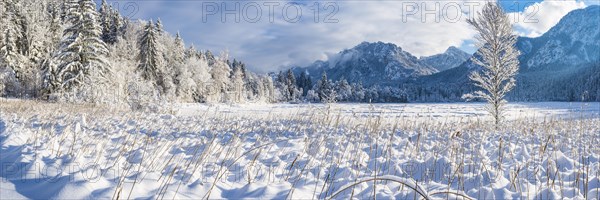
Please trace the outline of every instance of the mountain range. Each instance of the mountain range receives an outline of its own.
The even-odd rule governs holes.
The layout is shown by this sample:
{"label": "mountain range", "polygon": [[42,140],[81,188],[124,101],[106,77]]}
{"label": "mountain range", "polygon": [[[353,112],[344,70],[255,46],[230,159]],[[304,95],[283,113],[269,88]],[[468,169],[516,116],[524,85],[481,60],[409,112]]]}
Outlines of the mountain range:
{"label": "mountain range", "polygon": [[391,85],[396,84],[400,81],[410,80],[420,77],[434,74],[452,68],[457,67],[469,59],[471,55],[455,47],[449,47],[444,53],[431,56],[418,58],[394,44],[390,43],[378,42],[370,43],[366,41],[352,48],[344,50],[335,55],[330,57],[328,61],[317,61],[306,67],[294,68],[294,72],[307,72],[314,79],[319,79],[322,73],[327,73],[328,77],[334,80],[339,80],[343,78],[351,82],[361,82],[367,85]]}
{"label": "mountain range", "polygon": [[472,55],[465,52],[451,45],[444,53],[431,56],[423,57],[420,58],[421,62],[426,65],[433,67],[439,71],[439,72],[454,68],[459,66],[470,58]]}
{"label": "mountain range", "polygon": [[[516,46],[522,52],[519,57],[520,69],[517,78],[517,88],[508,95],[511,100],[530,101],[550,100],[555,101],[600,100],[600,27],[597,22],[600,22],[600,6],[589,6],[585,8],[572,11],[565,16],[553,27],[543,35],[535,38],[519,37]],[[462,94],[472,92],[476,89],[467,77],[471,72],[478,69],[469,58],[478,54],[470,55],[455,47],[450,47],[444,53],[427,57],[417,58],[394,44],[379,42],[371,43],[363,42],[355,47],[340,52],[326,61],[318,61],[308,66],[294,68],[294,72],[307,72],[315,81],[324,72],[334,81],[344,78],[351,82],[360,82],[368,86],[391,86],[400,87],[407,94],[409,101],[461,101]]]}

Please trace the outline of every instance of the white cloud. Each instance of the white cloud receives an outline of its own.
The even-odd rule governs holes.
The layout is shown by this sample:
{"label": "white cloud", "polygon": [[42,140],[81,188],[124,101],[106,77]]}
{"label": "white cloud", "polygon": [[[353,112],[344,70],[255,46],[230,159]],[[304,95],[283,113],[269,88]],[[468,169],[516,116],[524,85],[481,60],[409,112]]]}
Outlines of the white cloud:
{"label": "white cloud", "polygon": [[510,13],[511,18],[515,24],[515,28],[518,35],[530,37],[537,37],[543,34],[558,23],[563,16],[573,10],[587,7],[585,2],[573,0],[546,0],[541,2],[532,4],[525,8],[524,12],[514,13]]}
{"label": "white cloud", "polygon": [[[144,19],[161,17],[166,29],[170,32],[180,31],[187,43],[194,43],[198,49],[208,49],[216,53],[228,49],[231,56],[248,63],[251,69],[260,72],[274,71],[293,65],[307,65],[318,59],[323,59],[346,48],[350,48],[364,41],[374,42],[379,41],[395,43],[407,51],[417,56],[431,55],[443,52],[450,46],[467,48],[475,34],[465,21],[466,17],[473,12],[468,8],[469,2],[478,4],[474,10],[478,11],[485,1],[456,0],[452,1],[333,1],[339,9],[333,18],[340,20],[336,23],[322,23],[323,19],[332,9],[324,10],[324,1],[318,1],[321,7],[319,24],[314,22],[314,1],[299,1],[304,15],[298,23],[287,23],[282,16],[282,6],[292,1],[272,1],[281,4],[276,8],[274,23],[269,23],[268,8],[262,6],[262,19],[255,23],[246,22],[243,17],[239,23],[233,22],[233,16],[228,16],[226,23],[221,22],[220,14],[209,16],[205,23],[202,18],[202,3],[210,1],[154,1],[140,3],[140,12],[137,16]],[[521,20],[515,26],[519,34],[529,36],[538,36],[553,26],[566,14],[572,10],[585,7],[585,3],[573,0],[548,0],[531,5],[521,13],[511,13],[512,17],[519,16]],[[426,15],[425,23],[422,16],[423,2],[428,10],[435,8],[435,4],[439,3],[438,15],[441,21],[436,22],[433,15]],[[403,9],[415,3],[419,6],[418,12],[403,19]],[[539,21],[535,23],[525,23],[523,18],[535,8],[539,8],[535,16]],[[460,19],[453,20],[457,13],[456,6],[460,7]],[[242,7],[250,1],[239,1]],[[261,5],[268,1],[255,1]],[[288,11],[293,14],[293,8]]]}
{"label": "white cloud", "polygon": [[[180,31],[187,43],[194,43],[198,49],[208,49],[215,52],[227,49],[231,56],[248,63],[251,69],[261,72],[275,71],[293,65],[307,65],[319,59],[325,59],[330,55],[346,48],[350,48],[364,41],[374,42],[379,41],[395,43],[407,51],[417,56],[430,55],[441,53],[451,46],[459,47],[474,36],[474,31],[464,22],[471,9],[464,2],[475,2],[466,0],[446,1],[438,1],[335,1],[327,10],[323,7],[326,2],[320,1],[320,23],[314,23],[314,2],[301,1],[302,19],[296,23],[286,22],[282,14],[283,5],[292,1],[272,1],[281,4],[276,8],[274,23],[269,23],[268,8],[262,5],[262,19],[255,23],[249,23],[242,18],[237,24],[230,14],[224,24],[219,14],[208,16],[206,23],[202,18],[202,4],[209,1],[189,1],[181,2],[155,1],[140,3],[140,11],[137,16],[144,19],[161,17],[168,32]],[[332,12],[334,7],[339,8],[333,17],[338,23],[323,23],[324,17]],[[423,20],[421,11],[435,9],[435,3],[439,4],[436,15],[430,14]],[[402,10],[416,4],[419,8],[413,15]],[[242,7],[252,1],[239,1]],[[291,8],[287,11],[293,15],[295,9]],[[233,8],[229,6],[233,2],[228,0],[228,9]],[[474,8],[481,7],[483,1],[476,1],[480,6]],[[435,16],[440,17],[439,23],[435,21]],[[261,5],[266,1],[256,1]],[[222,8],[221,1],[216,3]]]}

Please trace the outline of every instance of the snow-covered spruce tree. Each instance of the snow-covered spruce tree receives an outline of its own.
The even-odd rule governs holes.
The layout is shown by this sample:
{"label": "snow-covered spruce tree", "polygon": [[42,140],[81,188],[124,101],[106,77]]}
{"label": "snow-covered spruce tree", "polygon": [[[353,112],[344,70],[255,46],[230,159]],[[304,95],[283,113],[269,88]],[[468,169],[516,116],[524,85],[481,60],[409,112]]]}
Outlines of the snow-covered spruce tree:
{"label": "snow-covered spruce tree", "polygon": [[306,101],[311,102],[318,102],[320,101],[319,96],[315,91],[315,90],[310,89],[312,90],[307,91],[306,98],[305,96]]}
{"label": "snow-covered spruce tree", "polygon": [[336,92],[337,96],[337,101],[341,101],[342,102],[346,101],[350,101],[352,96],[352,88],[350,84],[348,83],[346,79],[342,77],[341,80],[336,82],[335,87]]}
{"label": "snow-covered spruce tree", "polygon": [[267,76],[262,79],[262,81],[264,90],[263,94],[265,98],[266,102],[276,102],[276,95],[275,88],[273,83],[273,79],[269,76]]}
{"label": "snow-covered spruce tree", "polygon": [[45,43],[44,45],[49,55],[57,49],[61,39],[61,35],[63,28],[61,25],[62,21],[60,17],[60,4],[56,2],[52,2],[48,5],[47,12],[47,17],[50,19],[45,36]]}
{"label": "snow-covered spruce tree", "polygon": [[[263,77],[250,73],[246,73],[244,76],[244,82],[246,91],[245,92],[244,97],[246,101],[251,102],[266,102],[264,101],[268,99],[266,98],[265,97],[265,89],[263,83]],[[244,70],[244,68],[240,68],[240,70]]]}
{"label": "snow-covered spruce tree", "polygon": [[[192,56],[187,57],[184,64],[188,69],[191,76],[191,80],[189,80],[189,87],[191,97],[193,101],[198,102],[206,102],[207,98],[206,85],[210,82],[211,78],[211,74],[209,72],[209,67],[207,62],[204,56],[198,56],[195,54]],[[182,86],[186,84],[182,83]]]}
{"label": "snow-covered spruce tree", "polygon": [[177,97],[176,92],[177,88],[174,82],[177,65],[181,65],[183,58],[184,53],[182,52],[186,49],[182,48],[179,50],[177,50],[181,52],[176,52],[173,50],[180,47],[176,47],[176,41],[168,32],[163,32],[160,25],[155,24],[156,28],[157,45],[156,47],[162,54],[161,58],[163,59],[162,64],[159,69],[162,73],[162,82],[161,86],[163,99],[170,101],[175,101]]}
{"label": "snow-covered spruce tree", "polygon": [[352,101],[357,102],[363,102],[365,97],[365,90],[362,84],[362,82],[357,83],[359,84],[353,83],[352,86]]}
{"label": "snow-covered spruce tree", "polygon": [[108,60],[113,68],[113,80],[111,88],[114,92],[110,94],[112,99],[116,99],[116,103],[126,103],[132,109],[136,110],[157,108],[156,104],[160,102],[160,93],[156,88],[154,82],[147,81],[142,77],[137,69],[138,63],[139,48],[138,45],[139,33],[143,31],[144,25],[140,23],[124,28],[119,38],[114,45],[109,45],[110,55]]}
{"label": "snow-covered spruce tree", "polygon": [[232,80],[232,89],[233,93],[232,100],[233,102],[240,103],[244,101],[245,96],[244,91],[245,93],[244,82],[244,78],[242,70],[240,67],[236,67],[233,71]]}
{"label": "snow-covered spruce tree", "polygon": [[17,2],[12,1],[8,1],[8,13],[9,15],[8,28],[13,30],[13,34],[15,34],[16,40],[15,42],[19,53],[23,55],[28,55],[30,46],[30,40],[28,32],[29,32],[29,23],[25,14],[22,2],[17,1]]}
{"label": "snow-covered spruce tree", "polygon": [[[5,78],[7,95],[18,97],[29,97],[36,94],[39,89],[40,82],[38,66],[49,57],[50,46],[56,46],[49,43],[51,36],[54,32],[48,30],[52,21],[52,17],[47,14],[57,9],[52,6],[53,2],[48,2],[44,0],[26,1],[2,0],[0,3],[0,49],[3,49],[0,55],[0,67],[4,73]],[[57,45],[57,42],[52,43]]]}
{"label": "snow-covered spruce tree", "polygon": [[291,69],[290,68],[287,72],[286,77],[286,90],[288,98],[288,101],[292,101],[293,102],[297,101],[301,93],[301,91],[297,89],[296,80],[295,76]]}
{"label": "snow-covered spruce tree", "polygon": [[99,15],[99,19],[98,19],[101,29],[102,32],[101,37],[104,42],[108,44],[112,44],[115,42],[109,39],[111,39],[111,32],[112,18],[111,13],[112,15],[112,10],[109,6],[106,0],[102,0],[102,2],[99,11],[98,10]]}
{"label": "snow-covered spruce tree", "polygon": [[[64,36],[59,49],[53,58],[48,71],[49,75],[45,81],[50,92],[65,92],[69,94],[78,96],[87,94],[78,94],[84,91],[82,86],[85,86],[86,92],[97,92],[101,87],[96,87],[107,82],[111,74],[111,69],[104,57],[109,53],[106,45],[101,39],[101,29],[96,20],[97,14],[95,3],[91,0],[72,0],[67,2],[67,14],[66,18],[70,26],[64,30]],[[82,100],[87,101],[96,99],[70,99],[77,101]],[[93,98],[93,96],[88,96],[84,98]]]}
{"label": "snow-covered spruce tree", "polygon": [[319,98],[322,103],[334,103],[336,99],[337,96],[334,87],[333,83],[327,78],[327,74],[323,73],[321,78],[316,85],[315,84],[317,95],[318,93]]}
{"label": "snow-covered spruce tree", "polygon": [[22,13],[20,4],[13,2],[10,0],[5,3],[7,13],[4,14],[5,18],[5,29],[2,35],[2,42],[0,48],[0,58],[4,66],[11,69],[18,80],[22,80],[24,76],[26,76],[26,58],[25,56],[28,51],[29,45],[27,34],[28,23],[26,21],[25,17]]}
{"label": "snow-covered spruce tree", "polygon": [[302,96],[306,96],[308,91],[309,90],[313,87],[311,78],[310,77],[306,71],[305,71],[301,73],[300,73],[297,83],[298,88],[302,89]]}
{"label": "snow-covered spruce tree", "polygon": [[13,29],[7,29],[4,34],[2,46],[0,49],[1,63],[5,66],[2,66],[12,70],[16,76],[16,78],[20,78],[19,77],[23,71],[23,63],[24,57],[18,52],[18,48],[16,44],[16,37]]}
{"label": "snow-covered spruce tree", "polygon": [[175,87],[175,95],[181,100],[185,102],[191,102],[193,98],[193,90],[195,86],[195,82],[194,84],[192,78],[193,75],[190,69],[191,65],[186,65],[185,46],[184,42],[179,33],[177,33],[175,38],[174,43],[170,51],[171,56],[168,62],[174,69],[173,74],[173,83]]}
{"label": "snow-covered spruce tree", "polygon": [[371,103],[372,102],[378,102],[380,97],[379,92],[379,88],[378,90],[377,86],[371,86],[365,90],[365,102]]}
{"label": "snow-covered spruce tree", "polygon": [[21,81],[23,82],[24,94],[26,96],[38,96],[42,88],[43,80],[42,75],[44,65],[50,61],[59,48],[63,33],[63,23],[60,18],[60,1],[34,0],[36,1],[22,1],[28,26],[27,37],[29,41],[29,46],[27,56],[27,62],[25,66],[27,73]]}
{"label": "snow-covered spruce tree", "polygon": [[126,22],[120,14],[116,9],[110,9],[110,25],[108,35],[105,39],[106,39],[109,44],[113,44],[117,42],[120,38],[124,36],[124,30]]}
{"label": "snow-covered spruce tree", "polygon": [[215,93],[211,91],[213,90],[212,85],[213,84],[210,63],[215,63],[214,56],[213,58],[211,54],[210,60],[208,55],[209,51],[204,53],[197,50],[192,46],[186,50],[186,61],[185,65],[189,66],[189,68],[192,74],[192,79],[195,86],[192,90],[193,92],[193,97],[194,101],[199,102],[207,102],[212,101],[211,96]]}
{"label": "snow-covered spruce tree", "polygon": [[163,33],[163,29],[162,20],[161,22],[160,18],[158,18],[156,24],[155,23],[156,31],[158,34],[162,34]]}
{"label": "snow-covered spruce tree", "polygon": [[10,95],[15,95],[22,90],[21,84],[19,81],[20,76],[23,70],[23,63],[24,57],[18,53],[15,41],[16,40],[13,34],[11,29],[7,29],[4,35],[2,47],[0,47],[0,77],[2,78],[0,81],[0,95],[6,93]]}
{"label": "snow-covered spruce tree", "polygon": [[184,55],[185,59],[188,59],[192,57],[199,57],[200,55],[200,53],[198,52],[193,44],[191,44],[190,47],[185,50]]}
{"label": "snow-covered spruce tree", "polygon": [[186,54],[185,51],[186,51],[185,46],[185,44],[179,32],[177,32],[174,40],[173,52],[174,55],[178,57],[175,58],[176,61],[183,62],[184,59]]}
{"label": "snow-covered spruce tree", "polygon": [[290,98],[287,85],[287,78],[284,73],[283,71],[279,71],[279,72],[276,76],[274,82],[274,86],[277,91],[276,97],[276,101],[281,102],[289,101]]}
{"label": "snow-covered spruce tree", "polygon": [[517,36],[513,34],[512,26],[508,17],[500,7],[495,2],[489,2],[483,8],[476,19],[468,19],[467,22],[479,32],[477,39],[480,48],[477,53],[472,59],[473,62],[483,68],[480,72],[475,71],[469,76],[473,83],[484,91],[477,91],[473,93],[464,95],[463,98],[469,99],[476,98],[480,98],[488,101],[487,111],[494,117],[496,128],[501,123],[504,107],[507,102],[504,98],[507,93],[516,85],[515,77],[519,68],[519,62],[518,60],[519,52],[515,47]]}
{"label": "snow-covered spruce tree", "polygon": [[156,28],[151,20],[144,28],[143,32],[139,39],[138,43],[140,51],[138,57],[139,63],[137,69],[141,74],[144,79],[152,82],[163,91],[165,88],[163,79],[164,75],[161,69],[163,64],[162,54],[159,50],[157,39],[158,35]]}
{"label": "snow-covered spruce tree", "polygon": [[[229,100],[228,94],[230,85],[230,79],[231,69],[228,65],[228,52],[224,50],[219,57],[219,59],[209,58],[209,65],[212,61],[210,72],[212,79],[212,81],[206,84],[207,89],[206,94],[210,102],[225,102]],[[207,55],[208,58],[212,55]]]}

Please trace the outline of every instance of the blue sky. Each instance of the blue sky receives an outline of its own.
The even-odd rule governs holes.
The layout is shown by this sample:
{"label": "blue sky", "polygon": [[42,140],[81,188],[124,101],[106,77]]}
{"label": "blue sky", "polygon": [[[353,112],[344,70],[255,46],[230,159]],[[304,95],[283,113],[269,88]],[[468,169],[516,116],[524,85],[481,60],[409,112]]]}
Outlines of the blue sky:
{"label": "blue sky", "polygon": [[[421,1],[387,0],[316,1],[264,0],[254,1],[164,0],[107,0],[124,14],[134,19],[148,20],[160,18],[166,30],[173,34],[179,31],[188,45],[194,44],[197,49],[210,50],[216,53],[227,50],[230,56],[246,62],[252,70],[259,72],[277,71],[292,66],[305,66],[317,60],[324,60],[343,49],[350,48],[364,41],[373,42],[380,41],[394,43],[416,56],[426,56],[444,52],[449,46],[456,46],[468,52],[473,52],[476,48],[473,44],[474,31],[463,21],[482,5],[482,1],[463,0]],[[552,0],[514,1],[499,1],[515,20],[515,31],[522,36],[536,37],[542,34],[555,24],[568,12],[592,4],[598,4],[599,0],[582,1],[578,0]]]}
{"label": "blue sky", "polygon": [[525,1],[511,0],[506,0],[504,1],[499,1],[500,5],[508,12],[520,12],[524,11],[525,7],[536,3],[542,2],[544,0],[529,0]]}

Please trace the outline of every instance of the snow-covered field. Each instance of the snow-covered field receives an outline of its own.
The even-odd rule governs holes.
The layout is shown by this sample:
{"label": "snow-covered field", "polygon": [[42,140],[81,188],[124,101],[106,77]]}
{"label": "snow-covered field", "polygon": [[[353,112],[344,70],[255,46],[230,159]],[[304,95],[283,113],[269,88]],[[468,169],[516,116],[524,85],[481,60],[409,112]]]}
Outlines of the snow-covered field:
{"label": "snow-covered field", "polygon": [[329,105],[285,104],[263,105],[204,105],[194,104],[176,105],[157,113],[142,113],[104,106],[67,105],[0,99],[0,199],[26,198],[41,199],[53,198],[68,199],[101,198],[162,199],[241,198],[287,199],[358,198],[410,199],[423,197],[427,199],[447,198],[486,199],[597,199],[600,193],[600,103],[520,103],[510,104],[506,123],[498,130],[493,130],[482,104],[339,104]]}

